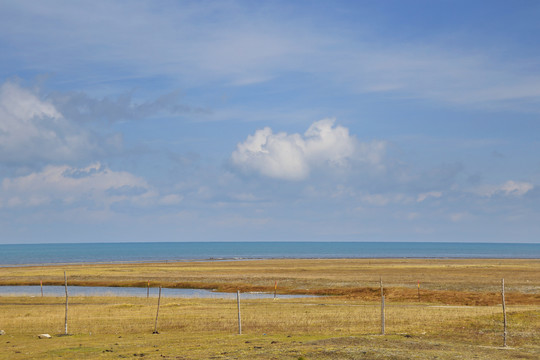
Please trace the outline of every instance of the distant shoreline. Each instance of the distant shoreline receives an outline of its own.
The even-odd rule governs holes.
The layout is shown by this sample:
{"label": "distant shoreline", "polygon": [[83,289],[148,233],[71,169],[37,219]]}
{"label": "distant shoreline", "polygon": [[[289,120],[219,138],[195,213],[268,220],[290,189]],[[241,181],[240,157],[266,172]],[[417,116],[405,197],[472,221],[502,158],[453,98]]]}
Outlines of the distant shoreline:
{"label": "distant shoreline", "polygon": [[540,244],[502,243],[439,243],[401,242],[201,242],[179,242],[175,243],[158,242],[154,243],[105,243],[6,245],[0,245],[0,266],[34,266],[78,264],[160,263],[194,261],[235,261],[275,259],[446,259],[540,259]]}
{"label": "distant shoreline", "polygon": [[247,261],[285,260],[371,260],[369,259],[378,260],[540,260],[540,257],[335,257],[331,258],[325,257],[254,257],[252,258],[247,257],[243,258],[219,258],[197,259],[182,259],[160,260],[121,261],[103,261],[83,262],[41,263],[15,264],[0,264],[0,268],[25,267],[42,267],[65,266],[103,265],[134,265],[169,264],[199,262],[224,262]]}

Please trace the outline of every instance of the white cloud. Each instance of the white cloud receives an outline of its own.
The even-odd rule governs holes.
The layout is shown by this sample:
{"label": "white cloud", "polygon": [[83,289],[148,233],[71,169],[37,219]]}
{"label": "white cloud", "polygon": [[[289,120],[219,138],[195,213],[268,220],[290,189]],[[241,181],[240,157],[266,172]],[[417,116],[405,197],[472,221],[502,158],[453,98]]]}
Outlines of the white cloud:
{"label": "white cloud", "polygon": [[244,143],[239,143],[236,150],[232,154],[232,162],[241,169],[256,172],[269,177],[288,180],[301,180],[307,178],[313,168],[342,168],[348,165],[352,161],[357,161],[375,165],[381,162],[386,146],[384,142],[376,141],[369,143],[359,143],[355,137],[350,135],[347,128],[340,126],[334,126],[335,119],[324,119],[313,123],[303,135],[299,134],[275,133],[268,127],[256,131],[254,135],[249,135]]}
{"label": "white cloud", "polygon": [[507,195],[521,196],[523,195],[534,188],[533,184],[525,182],[517,182],[509,180],[500,187],[500,191],[504,192]]}
{"label": "white cloud", "polygon": [[470,214],[466,212],[461,212],[459,213],[454,213],[450,214],[450,220],[453,222],[458,222],[468,219],[466,218],[470,218]]}
{"label": "white cloud", "polygon": [[507,196],[513,196],[517,197],[522,196],[534,188],[533,184],[526,182],[521,182],[510,180],[500,185],[488,185],[475,189],[474,192],[482,196],[489,197],[499,194]]}
{"label": "white cloud", "polygon": [[183,201],[183,196],[176,194],[170,194],[164,196],[159,200],[159,204],[164,205],[174,205],[178,204]]}
{"label": "white cloud", "polygon": [[417,200],[417,202],[422,202],[428,198],[431,197],[435,198],[439,198],[442,196],[442,192],[436,191],[432,191],[430,192],[422,193],[418,195]]}
{"label": "white cloud", "polygon": [[231,199],[240,202],[253,202],[261,200],[254,195],[255,194],[249,193],[233,193],[229,195]]}
{"label": "white cloud", "polygon": [[107,208],[116,203],[127,203],[138,206],[144,206],[160,204],[170,205],[179,203],[182,199],[181,195],[171,194],[163,196],[143,179],[128,172],[111,170],[104,166],[96,163],[84,168],[76,168],[65,165],[59,166],[47,166],[42,171],[19,177],[3,179],[0,190],[0,202],[5,208],[24,207],[37,207],[43,205],[53,205],[98,208]]}
{"label": "white cloud", "polygon": [[309,172],[309,166],[304,155],[304,141],[299,134],[289,135],[285,133],[274,134],[270,128],[267,127],[261,130],[257,130],[254,135],[250,135],[244,143],[238,144],[237,149],[233,152],[232,157],[233,163],[242,168],[256,171],[266,176],[292,180],[297,180],[305,178]]}
{"label": "white cloud", "polygon": [[410,220],[414,220],[419,218],[421,215],[417,212],[410,212],[406,214],[406,219]]}
{"label": "white cloud", "polygon": [[69,161],[75,159],[80,155],[96,149],[90,138],[90,134],[64,118],[54,105],[47,101],[40,99],[37,95],[13,82],[5,82],[0,88],[0,162],[20,164],[37,161]]}
{"label": "white cloud", "polygon": [[363,196],[362,196],[361,200],[365,203],[372,205],[379,206],[384,206],[388,204],[392,201],[391,196],[380,194],[368,194]]}
{"label": "white cloud", "polygon": [[[524,103],[538,112],[539,74],[528,59],[518,61],[506,51],[499,51],[481,44],[448,46],[448,34],[433,33],[428,37],[412,38],[408,41],[396,41],[362,23],[352,32],[342,25],[342,19],[331,16],[323,19],[333,26],[322,26],[313,18],[319,14],[305,10],[289,12],[278,6],[266,6],[263,12],[231,2],[181,2],[170,4],[165,11],[156,10],[144,1],[132,1],[130,7],[111,1],[94,1],[87,4],[63,2],[56,5],[19,1],[3,4],[0,25],[0,40],[16,49],[3,55],[27,68],[36,68],[61,73],[70,72],[71,77],[85,80],[89,77],[96,82],[116,76],[150,77],[168,75],[196,84],[206,81],[222,81],[228,84],[251,84],[277,78],[284,73],[308,73],[320,78],[365,92],[398,92],[405,96],[462,104],[481,104],[485,106],[509,106],[521,110]],[[97,64],[120,70],[113,75],[101,69],[90,74],[85,71]],[[456,28],[455,39],[457,44],[468,44]],[[128,22],[117,22],[120,15],[132,20]],[[503,42],[501,49],[511,45]]]}
{"label": "white cloud", "polygon": [[385,206],[392,203],[409,203],[413,200],[410,197],[404,194],[365,194],[360,197],[360,201],[367,204],[377,206]]}

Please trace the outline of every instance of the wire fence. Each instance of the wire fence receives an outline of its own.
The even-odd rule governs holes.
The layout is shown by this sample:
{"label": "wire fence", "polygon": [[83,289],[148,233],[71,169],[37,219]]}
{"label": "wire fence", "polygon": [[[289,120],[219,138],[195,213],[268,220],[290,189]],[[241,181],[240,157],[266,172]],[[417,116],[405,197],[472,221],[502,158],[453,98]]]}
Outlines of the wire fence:
{"label": "wire fence", "polygon": [[[150,332],[157,330],[161,332],[175,332],[237,334],[241,318],[242,334],[280,334],[289,336],[300,335],[356,336],[382,334],[415,337],[450,337],[487,345],[502,345],[503,327],[503,315],[501,306],[451,306],[422,303],[401,303],[386,299],[384,311],[385,315],[383,324],[381,314],[383,310],[380,302],[329,297],[261,299],[244,299],[240,301],[241,317],[238,313],[238,301],[234,298],[183,298],[165,297],[161,299],[158,318],[156,312],[159,301],[154,297],[116,297],[80,296],[70,298],[69,332],[73,334],[112,333],[116,334]],[[64,321],[62,296],[34,296],[26,303],[18,305],[16,313],[8,313],[0,310],[0,328],[17,333],[47,332],[62,333]],[[509,341],[511,345],[538,343],[537,336],[540,331],[540,307],[536,305],[515,305],[508,307]],[[10,303],[4,295],[0,307],[9,307]],[[163,289],[163,295],[167,296],[167,289]]]}

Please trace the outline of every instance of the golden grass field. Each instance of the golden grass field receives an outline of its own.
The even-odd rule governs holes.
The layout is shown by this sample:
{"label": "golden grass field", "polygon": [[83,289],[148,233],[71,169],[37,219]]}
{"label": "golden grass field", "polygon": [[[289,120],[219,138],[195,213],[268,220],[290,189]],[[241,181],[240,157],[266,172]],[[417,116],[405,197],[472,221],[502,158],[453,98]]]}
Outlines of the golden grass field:
{"label": "golden grass field", "polygon": [[[274,282],[278,280],[278,293],[328,295],[314,298],[242,300],[242,335],[238,335],[236,300],[162,298],[158,322],[158,334],[152,334],[158,298],[116,297],[70,297],[68,328],[70,336],[56,336],[64,332],[64,297],[42,297],[0,296],[0,329],[7,331],[0,339],[0,359],[108,359],[131,358],[164,359],[454,359],[540,359],[540,260],[487,260],[346,259],[340,260],[268,260],[189,262],[146,264],[116,264],[8,267],[0,268],[0,284],[63,284],[63,271],[67,272],[69,285],[146,286],[148,280],[153,286],[207,288],[235,291],[273,291]],[[500,283],[505,278],[508,321],[508,348],[502,348],[502,315]],[[386,309],[386,335],[380,336],[380,277],[385,287]],[[37,339],[39,333],[50,333],[53,339]],[[417,285],[419,280],[421,288],[419,300]]]}

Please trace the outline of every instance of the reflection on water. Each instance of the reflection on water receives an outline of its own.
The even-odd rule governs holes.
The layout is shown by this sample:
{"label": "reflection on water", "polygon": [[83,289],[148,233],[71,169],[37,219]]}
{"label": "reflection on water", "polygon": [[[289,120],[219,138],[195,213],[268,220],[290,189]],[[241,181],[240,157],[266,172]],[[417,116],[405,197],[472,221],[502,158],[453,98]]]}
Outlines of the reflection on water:
{"label": "reflection on water", "polygon": [[[68,286],[68,291],[70,296],[126,296],[147,297],[147,288],[121,287],[96,287]],[[203,298],[232,299],[236,298],[236,293],[215,292],[210,290],[198,289],[186,289],[162,288],[162,297],[192,298]],[[18,295],[41,296],[41,291],[40,286],[0,286],[0,295]],[[65,296],[65,291],[64,286],[43,286],[43,296]],[[242,299],[264,299],[273,298],[274,294],[264,293],[248,293],[241,293]],[[314,297],[305,295],[278,295],[277,298],[291,298]],[[154,297],[158,297],[158,288],[150,288],[149,291],[150,296]]]}

